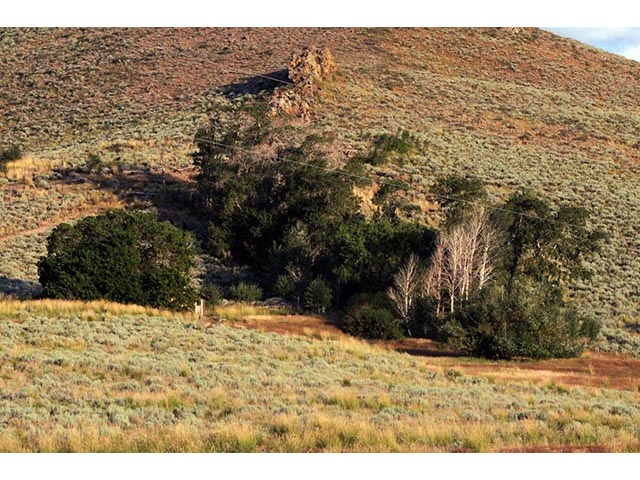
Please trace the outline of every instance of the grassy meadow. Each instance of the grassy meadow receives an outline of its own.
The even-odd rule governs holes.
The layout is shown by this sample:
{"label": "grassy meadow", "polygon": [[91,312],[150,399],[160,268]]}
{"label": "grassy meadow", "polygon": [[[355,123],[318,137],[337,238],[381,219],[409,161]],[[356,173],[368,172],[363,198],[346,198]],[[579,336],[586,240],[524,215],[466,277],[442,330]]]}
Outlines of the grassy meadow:
{"label": "grassy meadow", "polygon": [[[517,451],[526,450],[640,451],[640,390],[569,387],[551,380],[540,382],[524,377],[514,381],[486,374],[467,375],[440,362],[395,352],[348,337],[287,336],[255,331],[228,323],[212,326],[199,325],[190,315],[176,316],[169,312],[103,303],[36,301],[22,303],[3,301],[0,305],[0,451],[58,451],[207,452],[226,451],[314,452],[318,451],[385,452]],[[246,307],[245,314],[264,315],[264,311]]]}

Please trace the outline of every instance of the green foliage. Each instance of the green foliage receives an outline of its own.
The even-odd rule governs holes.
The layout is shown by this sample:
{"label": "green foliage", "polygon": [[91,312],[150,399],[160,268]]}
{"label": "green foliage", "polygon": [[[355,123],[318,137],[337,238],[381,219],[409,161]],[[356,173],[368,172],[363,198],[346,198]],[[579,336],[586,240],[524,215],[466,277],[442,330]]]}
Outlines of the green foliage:
{"label": "green foliage", "polygon": [[254,284],[250,284],[243,282],[241,282],[238,284],[230,287],[229,290],[230,296],[235,300],[243,302],[251,302],[260,301],[263,297],[263,291],[258,285]]}
{"label": "green foliage", "polygon": [[[198,190],[206,207],[212,209],[219,215],[228,214],[229,202],[243,193],[242,184],[236,177],[246,172],[250,160],[245,150],[254,147],[265,138],[269,123],[269,116],[265,114],[265,106],[257,102],[248,106],[235,103],[224,103],[218,106],[214,116],[205,127],[198,130],[195,136],[197,151],[192,155],[194,164],[198,170]],[[223,187],[230,182],[227,189]]]}
{"label": "green foliage", "polygon": [[443,328],[446,321],[446,317],[436,315],[436,299],[428,295],[423,297],[420,296],[415,299],[415,304],[414,311],[407,326],[413,337],[427,338],[442,342],[447,342],[447,335]]}
{"label": "green foliage", "polygon": [[343,320],[343,329],[350,334],[362,338],[388,340],[402,338],[402,333],[391,311],[365,304],[365,305],[352,307]]}
{"label": "green foliage", "polygon": [[[492,276],[490,285],[463,297],[459,287],[446,287],[445,296],[456,300],[462,306],[455,308],[452,301],[449,314],[439,313],[433,297],[419,299],[415,324],[422,325],[421,334],[437,339],[447,339],[454,347],[472,354],[494,358],[511,358],[516,356],[538,358],[578,356],[587,343],[594,340],[600,328],[598,323],[579,314],[576,308],[564,299],[568,285],[588,274],[583,264],[598,248],[603,235],[587,227],[588,213],[585,209],[563,204],[556,211],[544,200],[530,193],[514,194],[504,206],[495,210],[488,221],[499,230],[492,236],[496,252],[491,254]],[[447,186],[447,191],[474,192],[473,197],[484,191],[481,183],[455,177],[440,183]],[[468,212],[452,202],[447,213],[447,222],[451,227],[466,221]],[[464,241],[451,236],[448,240],[457,248],[469,248]],[[445,269],[454,253],[446,251]],[[451,275],[451,270],[444,270],[446,275]]]}
{"label": "green foliage", "polygon": [[554,212],[548,201],[538,197],[531,192],[513,194],[497,216],[497,221],[506,233],[508,242],[505,252],[509,282],[513,282],[517,275],[522,274],[541,282],[550,282],[555,285],[566,286],[575,280],[588,278],[589,272],[584,266],[583,261],[599,250],[601,241],[605,238],[604,232],[587,228],[589,213],[585,208],[563,204]]}
{"label": "green foliage", "polygon": [[411,135],[407,130],[400,130],[395,134],[384,133],[374,136],[372,148],[365,158],[365,162],[376,166],[384,164],[393,159],[403,161],[410,153],[417,153],[418,149],[418,143],[416,138]]}
{"label": "green foliage", "polygon": [[483,202],[487,200],[487,194],[483,181],[473,176],[453,175],[449,175],[439,179],[432,191],[438,196],[437,199],[443,211],[445,219],[445,225],[448,229],[465,221],[469,212],[472,211],[473,204]]}
{"label": "green foliage", "polygon": [[366,293],[362,292],[354,295],[349,299],[348,306],[344,314],[342,322],[342,327],[344,331],[352,335],[364,338],[373,339],[397,339],[402,338],[402,332],[398,324],[393,315],[394,306],[385,291]]}
{"label": "green foliage", "polygon": [[563,302],[561,293],[558,288],[529,280],[521,280],[516,283],[509,294],[504,288],[494,287],[482,291],[479,297],[470,301],[461,309],[450,315],[444,327],[452,346],[468,353],[489,358],[500,358],[527,357],[531,358],[574,357],[581,354],[588,342],[595,340],[599,332],[600,326],[595,320],[580,315],[574,307]]}
{"label": "green foliage", "polygon": [[[329,167],[326,160],[318,151],[319,138],[309,137],[296,146],[270,148],[271,156],[265,157],[257,151],[254,156],[246,151],[269,139],[269,121],[259,119],[265,112],[258,110],[250,115],[229,107],[232,111],[223,109],[209,127],[198,134],[198,151],[194,156],[194,162],[199,170],[198,186],[210,224],[207,244],[211,253],[252,267],[265,289],[295,301],[298,306],[306,288],[315,277],[322,277],[331,285],[338,305],[354,292],[363,289],[368,291],[386,288],[401,260],[414,250],[428,255],[433,244],[433,232],[424,226],[400,221],[393,213],[368,221],[359,212],[358,199],[354,196],[352,179]],[[405,151],[410,138],[406,133],[395,143],[384,143],[384,149],[395,148]],[[220,120],[229,113],[231,120]]]}
{"label": "green foliage", "polygon": [[325,263],[327,271],[327,278],[331,278],[334,284],[338,286],[345,298],[355,293],[379,291],[388,287],[403,260],[413,252],[424,258],[430,255],[434,245],[435,235],[433,230],[423,225],[381,217],[367,220],[362,217],[353,217],[337,226],[327,241]]}
{"label": "green foliage", "polygon": [[[351,190],[351,184],[335,172],[328,171],[327,160],[315,156],[308,142],[296,147],[281,149],[276,158],[264,159],[249,156],[243,148],[248,144],[263,138],[251,128],[250,141],[233,133],[224,134],[225,142],[236,142],[229,145],[240,147],[244,150],[213,146],[200,139],[199,151],[193,157],[199,170],[198,187],[211,223],[209,244],[217,254],[232,257],[238,261],[254,266],[260,265],[267,258],[273,245],[285,243],[285,235],[298,225],[303,224],[316,242],[328,224],[338,222],[346,215],[354,214],[357,210],[357,201]],[[214,139],[220,136],[215,128],[199,133]]]}
{"label": "green foliage", "polygon": [[201,289],[200,294],[205,300],[210,307],[220,304],[224,297],[222,291],[218,285],[214,283],[206,283]]}
{"label": "green foliage", "polygon": [[165,222],[159,222],[154,215],[143,213],[130,213],[120,210],[80,220],[76,225],[60,224],[48,238],[47,255],[39,261],[38,269],[44,297],[89,300],[100,299],[174,309],[189,309],[195,298],[195,291],[190,285],[190,272],[194,265],[194,251],[189,235]]}
{"label": "green foliage", "polygon": [[9,147],[0,151],[0,172],[5,173],[7,172],[7,162],[18,160],[22,157],[22,153],[19,147],[14,145],[14,146]]}
{"label": "green foliage", "polygon": [[332,295],[331,288],[324,279],[316,278],[310,282],[304,293],[305,305],[306,307],[319,313],[324,313],[327,308],[331,305]]}
{"label": "green foliage", "polygon": [[101,167],[102,163],[101,157],[96,153],[90,153],[87,158],[86,162],[85,162],[87,170],[90,172],[95,172]]}

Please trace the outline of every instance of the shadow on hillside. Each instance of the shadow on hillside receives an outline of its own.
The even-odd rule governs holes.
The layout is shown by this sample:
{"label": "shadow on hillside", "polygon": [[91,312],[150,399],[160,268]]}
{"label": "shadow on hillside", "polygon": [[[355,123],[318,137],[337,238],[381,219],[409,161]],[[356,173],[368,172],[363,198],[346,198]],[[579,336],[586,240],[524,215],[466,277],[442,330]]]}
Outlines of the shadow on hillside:
{"label": "shadow on hillside", "polygon": [[224,86],[219,89],[220,93],[230,98],[234,98],[246,94],[251,94],[256,95],[265,92],[272,92],[276,87],[290,83],[287,69],[276,71],[259,75],[245,77],[245,81],[229,84]]}
{"label": "shadow on hillside", "polygon": [[417,347],[398,347],[394,349],[401,353],[406,353],[413,356],[432,357],[462,357],[467,356],[463,353],[439,348]]}
{"label": "shadow on hillside", "polygon": [[430,357],[462,357],[467,356],[462,352],[450,349],[443,344],[429,339],[407,337],[401,340],[383,342],[385,346],[399,352],[408,354],[413,356]]}
{"label": "shadow on hillside", "polygon": [[6,295],[15,297],[21,299],[26,299],[36,297],[41,294],[42,289],[39,283],[20,279],[9,278],[4,276],[0,276],[0,293]]}
{"label": "shadow on hillside", "polygon": [[129,208],[147,209],[152,208],[157,211],[160,220],[167,221],[182,229],[190,231],[201,241],[206,233],[206,222],[204,216],[200,215],[198,210],[193,207],[197,193],[193,182],[189,180],[187,176],[168,169],[157,170],[151,169],[129,171],[125,170],[89,174],[73,171],[66,172],[60,181],[69,184],[89,182],[97,189],[106,190],[116,195]]}

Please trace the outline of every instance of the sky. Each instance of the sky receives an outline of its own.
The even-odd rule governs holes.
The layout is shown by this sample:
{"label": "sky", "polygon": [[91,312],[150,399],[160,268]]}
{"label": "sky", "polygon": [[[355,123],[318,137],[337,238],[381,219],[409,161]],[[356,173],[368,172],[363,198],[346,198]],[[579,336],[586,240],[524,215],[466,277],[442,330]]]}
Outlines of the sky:
{"label": "sky", "polygon": [[563,36],[572,38],[607,51],[618,54],[640,62],[640,27],[581,27],[579,28],[546,28],[550,31]]}

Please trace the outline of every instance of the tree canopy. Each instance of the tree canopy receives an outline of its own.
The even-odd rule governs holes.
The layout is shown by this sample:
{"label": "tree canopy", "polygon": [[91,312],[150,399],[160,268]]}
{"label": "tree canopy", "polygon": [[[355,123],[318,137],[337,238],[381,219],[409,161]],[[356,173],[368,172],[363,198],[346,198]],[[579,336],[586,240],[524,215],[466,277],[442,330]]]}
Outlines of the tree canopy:
{"label": "tree canopy", "polygon": [[45,297],[89,300],[100,299],[174,309],[190,308],[196,292],[190,285],[190,270],[195,266],[194,251],[189,234],[165,222],[159,222],[153,214],[115,210],[102,215],[84,218],[74,225],[64,223],[55,228],[48,239],[47,254],[38,264],[39,277]]}

